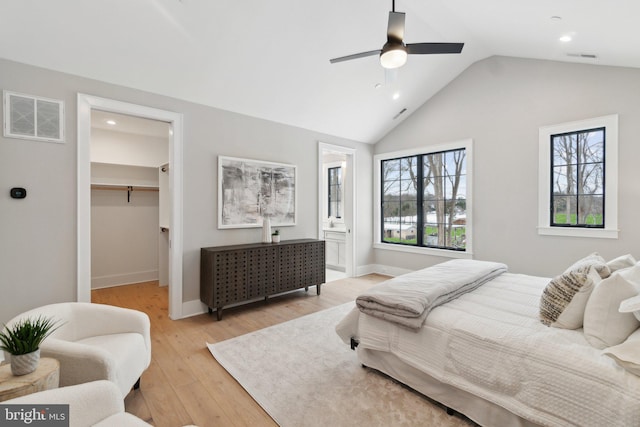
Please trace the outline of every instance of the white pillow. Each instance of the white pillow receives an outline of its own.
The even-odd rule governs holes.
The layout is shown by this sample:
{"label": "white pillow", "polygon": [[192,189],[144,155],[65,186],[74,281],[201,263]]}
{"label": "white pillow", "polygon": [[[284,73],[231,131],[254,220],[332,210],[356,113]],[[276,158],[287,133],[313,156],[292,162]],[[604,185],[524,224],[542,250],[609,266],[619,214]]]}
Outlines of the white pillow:
{"label": "white pillow", "polygon": [[606,264],[609,268],[612,273],[618,270],[634,266],[637,262],[634,257],[630,254],[626,254],[618,257],[607,262]]}
{"label": "white pillow", "polygon": [[593,266],[602,278],[606,278],[610,276],[611,272],[605,260],[596,252],[595,252],[577,261],[568,268],[566,269],[564,273],[567,273],[573,270],[577,270],[583,268],[587,266]]}
{"label": "white pillow", "polygon": [[619,344],[626,340],[630,334],[640,326],[640,322],[632,313],[620,313],[618,309],[622,301],[638,295],[639,290],[634,283],[640,284],[640,265],[636,263],[634,267],[617,272],[598,284],[593,291],[586,305],[584,317],[584,333],[587,340],[592,346],[601,349]]}
{"label": "white pillow", "polygon": [[619,312],[623,313],[627,313],[632,312],[637,319],[640,320],[640,295],[622,301],[619,307]]}
{"label": "white pillow", "polygon": [[597,283],[602,280],[594,267],[589,266],[570,271],[551,280],[544,290],[540,302],[540,319],[542,323],[548,326],[566,329],[578,329],[583,325],[584,313],[590,295]]}
{"label": "white pillow", "polygon": [[621,344],[611,347],[605,349],[603,354],[613,358],[618,365],[635,375],[640,376],[640,328],[634,332]]}

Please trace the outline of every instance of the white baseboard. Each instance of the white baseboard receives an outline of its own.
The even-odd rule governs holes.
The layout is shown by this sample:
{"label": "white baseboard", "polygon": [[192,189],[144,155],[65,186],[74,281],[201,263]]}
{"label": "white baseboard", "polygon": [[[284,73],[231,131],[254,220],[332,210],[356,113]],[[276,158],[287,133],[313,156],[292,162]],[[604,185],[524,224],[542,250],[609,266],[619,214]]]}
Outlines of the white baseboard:
{"label": "white baseboard", "polygon": [[159,277],[158,270],[152,270],[148,271],[136,272],[121,274],[111,275],[92,277],[91,282],[91,289],[95,289],[106,288],[124,285],[144,282],[158,280]]}
{"label": "white baseboard", "polygon": [[[203,303],[199,300],[191,300],[183,303],[182,308],[182,317],[180,318],[185,318],[209,312],[206,304]],[[231,304],[224,306],[224,309],[240,306],[260,301],[264,301],[264,297],[258,297],[256,298]],[[294,289],[271,295],[269,297],[274,297],[284,295],[290,293],[299,292],[303,290],[303,288]],[[312,289],[313,285],[309,288]]]}
{"label": "white baseboard", "polygon": [[411,270],[390,266],[378,264],[370,264],[365,266],[359,266],[356,272],[356,276],[363,276],[363,275],[376,273],[391,276],[397,276],[411,272]]}
{"label": "white baseboard", "polygon": [[[412,271],[407,269],[377,264],[368,264],[370,265],[360,266],[356,269],[356,277],[363,276],[369,274],[376,273],[391,276],[396,276],[408,273]],[[186,318],[205,313],[208,311],[208,307],[199,300],[193,300],[182,303],[182,318]],[[227,308],[261,300],[264,298],[258,298],[253,300],[226,306],[224,307]],[[291,291],[291,292],[300,291],[298,290]]]}
{"label": "white baseboard", "polygon": [[183,302],[182,307],[182,318],[186,318],[205,313],[208,311],[208,307],[203,303],[199,300],[193,300],[191,301]]}

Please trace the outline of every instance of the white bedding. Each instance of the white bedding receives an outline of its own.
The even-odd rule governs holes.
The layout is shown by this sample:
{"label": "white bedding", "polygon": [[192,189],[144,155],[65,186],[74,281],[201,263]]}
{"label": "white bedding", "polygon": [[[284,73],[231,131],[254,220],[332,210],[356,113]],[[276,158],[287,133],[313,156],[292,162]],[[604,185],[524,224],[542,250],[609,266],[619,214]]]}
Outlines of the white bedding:
{"label": "white bedding", "polygon": [[429,315],[422,329],[416,332],[359,312],[356,308],[336,327],[339,334],[347,344],[351,337],[356,337],[362,347],[391,353],[407,364],[428,374],[445,384],[449,384],[503,407],[515,414],[538,424],[553,426],[640,426],[640,378],[622,369],[610,358],[588,344],[581,330],[566,330],[546,327],[537,319],[540,295],[550,279],[505,273],[475,290],[433,310]]}
{"label": "white bedding", "polygon": [[419,329],[423,324],[429,312],[434,308],[455,299],[461,295],[471,291],[497,276],[507,271],[507,266],[501,263],[463,259],[455,259],[397,277],[378,284],[356,298],[356,304],[361,311],[367,314],[405,326],[412,329]]}

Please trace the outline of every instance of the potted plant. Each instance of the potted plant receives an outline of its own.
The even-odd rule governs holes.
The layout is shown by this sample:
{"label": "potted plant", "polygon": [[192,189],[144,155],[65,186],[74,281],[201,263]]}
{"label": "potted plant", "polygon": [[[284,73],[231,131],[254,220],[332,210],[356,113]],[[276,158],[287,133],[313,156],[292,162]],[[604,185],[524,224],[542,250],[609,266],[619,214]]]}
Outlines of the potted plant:
{"label": "potted plant", "polygon": [[272,242],[275,243],[279,243],[280,241],[280,237],[279,230],[276,229],[272,234]]}
{"label": "potted plant", "polygon": [[27,374],[33,372],[37,368],[40,357],[40,350],[38,345],[56,329],[54,320],[41,316],[35,319],[25,318],[18,321],[10,327],[5,326],[5,328],[0,334],[0,349],[1,349],[11,354],[10,361],[12,374],[17,376]]}

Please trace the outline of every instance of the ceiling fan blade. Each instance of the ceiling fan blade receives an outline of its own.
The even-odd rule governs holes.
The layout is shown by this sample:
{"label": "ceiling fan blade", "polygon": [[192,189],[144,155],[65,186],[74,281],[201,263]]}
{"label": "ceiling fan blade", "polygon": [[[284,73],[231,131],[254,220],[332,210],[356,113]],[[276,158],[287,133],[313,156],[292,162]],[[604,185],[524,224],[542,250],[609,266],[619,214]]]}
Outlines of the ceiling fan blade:
{"label": "ceiling fan blade", "polygon": [[414,44],[407,44],[406,46],[408,54],[457,54],[461,53],[464,43],[416,43]]}
{"label": "ceiling fan blade", "polygon": [[346,61],[375,55],[379,55],[381,51],[379,48],[378,50],[374,50],[350,55],[337,58],[330,59],[330,63],[334,63]]}
{"label": "ceiling fan blade", "polygon": [[389,14],[388,28],[387,33],[387,37],[388,41],[395,41],[402,42],[404,37],[405,25],[405,13],[390,11]]}

